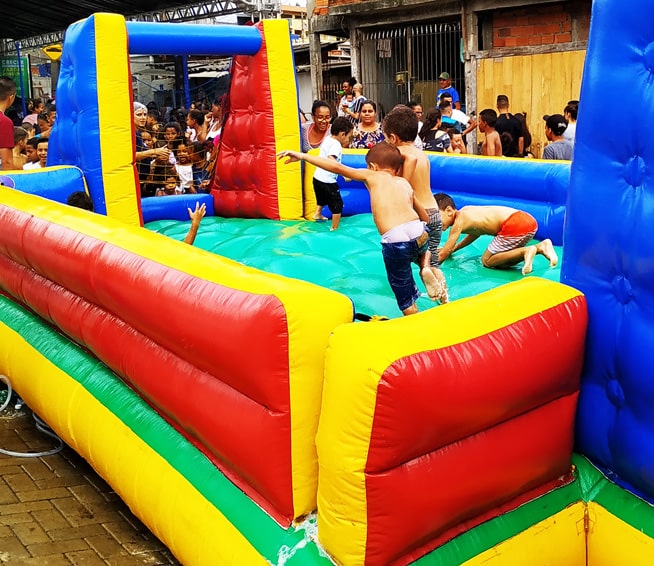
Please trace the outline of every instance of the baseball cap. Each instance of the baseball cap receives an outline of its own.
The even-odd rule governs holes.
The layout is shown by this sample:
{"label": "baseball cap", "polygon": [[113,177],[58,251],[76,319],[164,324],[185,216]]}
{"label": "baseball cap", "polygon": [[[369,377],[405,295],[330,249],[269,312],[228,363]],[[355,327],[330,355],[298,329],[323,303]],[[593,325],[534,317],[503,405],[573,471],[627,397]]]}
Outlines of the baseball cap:
{"label": "baseball cap", "polygon": [[568,123],[562,115],[558,114],[552,115],[544,115],[543,119],[546,123],[546,127],[552,130],[555,135],[560,136],[564,133],[567,127]]}
{"label": "baseball cap", "polygon": [[442,72],[439,76],[438,78],[441,79],[450,79],[450,77],[449,73],[445,72]]}

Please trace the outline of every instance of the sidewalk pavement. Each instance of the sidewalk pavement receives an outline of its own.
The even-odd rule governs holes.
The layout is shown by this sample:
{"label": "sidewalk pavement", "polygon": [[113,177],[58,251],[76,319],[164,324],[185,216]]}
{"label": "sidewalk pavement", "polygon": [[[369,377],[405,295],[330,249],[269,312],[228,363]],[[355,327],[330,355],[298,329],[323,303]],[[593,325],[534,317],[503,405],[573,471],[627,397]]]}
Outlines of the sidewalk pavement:
{"label": "sidewalk pavement", "polygon": [[[180,565],[168,549],[131,513],[126,505],[108,485],[96,474],[89,464],[65,444],[63,450],[55,455],[36,458],[20,458],[0,454],[0,564],[6,563],[15,566],[91,566]],[[25,405],[18,411],[12,405],[0,414],[0,448],[14,452],[47,451],[56,446],[56,441],[38,431],[30,409]]]}

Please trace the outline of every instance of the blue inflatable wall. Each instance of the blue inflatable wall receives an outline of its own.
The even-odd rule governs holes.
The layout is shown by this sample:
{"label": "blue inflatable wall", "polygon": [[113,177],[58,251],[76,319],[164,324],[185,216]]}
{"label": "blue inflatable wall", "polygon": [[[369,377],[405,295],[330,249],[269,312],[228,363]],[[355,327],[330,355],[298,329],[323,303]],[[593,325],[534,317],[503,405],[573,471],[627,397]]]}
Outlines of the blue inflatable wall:
{"label": "blue inflatable wall", "polygon": [[[564,261],[562,267],[562,281],[585,292],[589,310],[587,352],[578,411],[577,432],[578,449],[602,467],[615,473],[619,482],[652,501],[654,496],[654,240],[650,234],[654,220],[654,145],[650,139],[654,128],[654,7],[651,2],[594,0],[589,45],[584,73],[564,236]],[[617,128],[609,121],[611,101],[619,90],[619,107],[633,115]]]}
{"label": "blue inflatable wall", "polygon": [[[466,205],[503,205],[525,210],[535,217],[539,226],[536,238],[541,239],[550,238],[555,245],[562,246],[565,208],[570,177],[570,162],[545,160],[494,158],[471,156],[456,156],[427,152],[431,167],[431,186],[433,192],[444,192],[450,194],[459,208]],[[338,180],[344,202],[343,214],[348,215],[370,212],[370,199],[364,184],[360,182],[347,182],[340,176]],[[365,168],[365,151],[344,150],[342,163],[350,167]]]}

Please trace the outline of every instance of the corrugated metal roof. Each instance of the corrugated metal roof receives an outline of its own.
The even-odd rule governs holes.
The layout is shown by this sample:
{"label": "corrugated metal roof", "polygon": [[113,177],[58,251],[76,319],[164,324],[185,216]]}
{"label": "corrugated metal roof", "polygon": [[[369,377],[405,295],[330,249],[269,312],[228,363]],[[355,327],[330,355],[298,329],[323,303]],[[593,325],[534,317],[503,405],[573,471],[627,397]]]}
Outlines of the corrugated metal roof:
{"label": "corrugated metal roof", "polygon": [[18,40],[38,35],[65,30],[71,24],[96,12],[107,12],[118,13],[128,16],[189,5],[189,1],[162,0],[156,1],[132,0],[125,1],[113,0],[31,0],[24,2],[16,0],[7,0],[0,3],[0,39],[9,39]]}

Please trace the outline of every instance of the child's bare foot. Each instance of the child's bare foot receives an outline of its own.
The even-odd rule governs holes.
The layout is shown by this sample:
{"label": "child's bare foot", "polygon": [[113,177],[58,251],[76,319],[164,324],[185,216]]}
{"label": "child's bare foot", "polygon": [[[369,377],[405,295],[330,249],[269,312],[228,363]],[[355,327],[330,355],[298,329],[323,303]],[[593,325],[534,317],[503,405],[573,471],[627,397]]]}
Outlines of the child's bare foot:
{"label": "child's bare foot", "polygon": [[550,267],[555,267],[558,263],[558,257],[552,243],[550,239],[545,239],[536,246],[538,252],[545,256],[550,262]]}
{"label": "child's bare foot", "polygon": [[526,275],[532,272],[533,266],[533,261],[537,253],[537,247],[534,245],[526,247],[524,255],[524,265],[522,269],[522,274]]}
{"label": "child's bare foot", "polygon": [[420,272],[420,276],[424,284],[427,291],[428,296],[432,301],[436,301],[438,297],[440,289],[439,283],[432,271],[430,267],[423,267]]}
{"label": "child's bare foot", "polygon": [[431,269],[438,283],[438,287],[439,289],[437,299],[440,304],[444,304],[449,302],[448,290],[445,277],[441,269],[437,267],[432,266]]}
{"label": "child's bare foot", "polygon": [[320,215],[314,214],[312,218],[313,218],[314,221],[321,222],[328,220],[328,218],[322,215]]}
{"label": "child's bare foot", "polygon": [[442,304],[447,303],[448,301],[448,295],[444,277],[441,279],[436,276],[430,267],[421,268],[420,275],[422,280],[426,288],[429,298],[433,301],[437,301]]}

